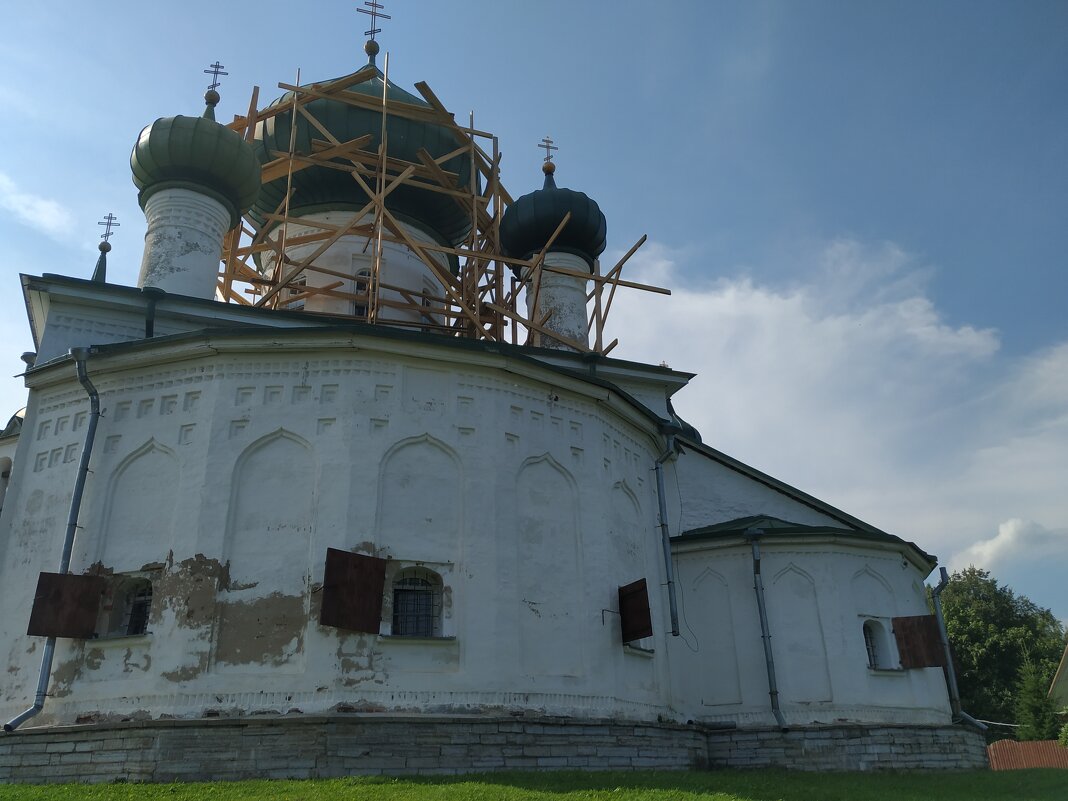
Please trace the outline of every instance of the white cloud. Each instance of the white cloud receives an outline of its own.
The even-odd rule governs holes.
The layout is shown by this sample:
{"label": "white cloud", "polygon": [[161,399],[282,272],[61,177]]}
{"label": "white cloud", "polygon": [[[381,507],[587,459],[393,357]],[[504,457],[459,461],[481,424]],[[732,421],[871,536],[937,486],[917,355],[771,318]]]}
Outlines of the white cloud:
{"label": "white cloud", "polygon": [[[648,244],[626,268],[624,277],[673,288],[670,299],[631,290],[616,297],[608,326],[621,341],[613,356],[670,365],[699,375],[674,399],[677,411],[701,430],[706,442],[884,529],[914,541],[929,551],[949,557],[975,547],[974,556],[1007,553],[1018,540],[1034,550],[1068,530],[1068,342],[1018,360],[1000,354],[998,333],[988,328],[948,324],[926,292],[927,267],[893,244],[869,245],[845,239],[832,242],[816,254],[798,254],[808,280],[788,287],[767,286],[747,277],[695,280],[700,273],[690,254]],[[1041,584],[1052,597],[1033,599],[1068,618],[1068,591],[1052,580]],[[1054,560],[1036,564],[1038,571],[1065,570],[1068,564]],[[1036,520],[1023,529],[1002,521]]]}
{"label": "white cloud", "polygon": [[1008,562],[1038,562],[1050,558],[1062,561],[1068,559],[1068,529],[1054,530],[1048,529],[1033,521],[1011,519],[1000,523],[996,537],[974,543],[952,559],[955,567],[972,565],[992,570]]}
{"label": "white cloud", "polygon": [[65,243],[69,241],[74,217],[67,208],[57,201],[20,190],[14,181],[4,173],[0,173],[0,208],[10,212],[21,223],[37,230],[58,242]]}

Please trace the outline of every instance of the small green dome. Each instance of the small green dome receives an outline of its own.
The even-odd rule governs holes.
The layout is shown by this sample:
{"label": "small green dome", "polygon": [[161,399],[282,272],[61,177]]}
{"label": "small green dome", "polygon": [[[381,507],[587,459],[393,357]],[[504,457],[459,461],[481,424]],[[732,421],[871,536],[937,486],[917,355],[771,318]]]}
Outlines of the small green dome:
{"label": "small green dome", "polygon": [[143,209],[148,198],[162,189],[185,188],[213,197],[227,208],[231,216],[231,228],[239,223],[241,215],[251,207],[260,189],[260,167],[252,147],[239,134],[219,124],[209,117],[176,116],[160,119],[143,129],[131,154],[133,181],[139,190],[139,203]]}
{"label": "small green dome", "polygon": [[[471,229],[471,212],[448,195],[406,184],[388,194],[386,206],[398,219],[419,225],[443,245],[454,246],[464,241]],[[358,211],[369,202],[368,196],[346,171],[324,167],[310,167],[294,173],[292,179],[294,191],[290,203],[290,215],[302,215],[335,210]],[[389,115],[386,122],[387,153],[389,157],[419,164],[418,151],[424,147],[435,159],[456,150],[459,145],[453,131],[439,124]],[[316,98],[303,106],[339,141],[344,142],[369,134],[373,137],[363,149],[375,153],[381,141],[382,117],[380,111],[354,106],[334,98]],[[257,127],[254,144],[260,163],[265,164],[289,152],[293,114],[284,111],[260,122]],[[263,185],[250,215],[262,223],[284,202],[287,180],[283,177]],[[312,141],[326,138],[304,117],[298,115],[294,142],[297,155],[312,154]],[[383,74],[379,71],[375,77],[345,86],[345,91],[380,100],[383,93]],[[471,179],[471,158],[459,155],[443,163],[442,169],[458,176],[458,185],[466,189]],[[430,109],[426,102],[390,82],[385,83],[387,101]],[[293,95],[291,91],[272,103],[271,108],[292,104]],[[346,159],[335,159],[339,165],[352,166]],[[337,85],[344,78],[326,82]]]}
{"label": "small green dome", "polygon": [[554,241],[551,251],[570,253],[583,258],[592,270],[595,260],[606,248],[606,220],[597,203],[584,193],[556,186],[553,176],[554,168],[552,162],[546,162],[544,188],[522,196],[510,205],[503,216],[500,227],[501,244],[505,256],[526,259],[543,248],[567,212],[572,214],[566,227]]}

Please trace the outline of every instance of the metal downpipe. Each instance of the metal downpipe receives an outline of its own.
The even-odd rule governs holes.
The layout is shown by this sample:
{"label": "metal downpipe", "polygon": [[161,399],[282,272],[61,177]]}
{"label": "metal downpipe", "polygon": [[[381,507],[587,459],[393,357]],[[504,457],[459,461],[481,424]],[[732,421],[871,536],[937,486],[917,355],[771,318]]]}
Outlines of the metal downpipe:
{"label": "metal downpipe", "polygon": [[950,699],[952,718],[954,722],[964,721],[984,732],[989,727],[966,713],[962,709],[952,656],[940,598],[941,593],[949,583],[948,570],[944,567],[940,567],[940,582],[932,591],[932,598],[941,642],[943,649],[946,665],[945,672]]}
{"label": "metal downpipe", "polygon": [[[69,352],[75,363],[78,379],[90,398],[90,414],[67,520],[66,531],[58,573],[66,574],[69,569],[77,529],[81,503],[100,414],[99,395],[88,377],[86,365],[89,350],[85,348],[72,348]],[[36,695],[32,706],[3,725],[4,732],[12,732],[28,719],[37,715],[42,710],[47,694],[56,641],[56,637],[48,637],[44,647]]]}
{"label": "metal downpipe", "polygon": [[675,453],[675,439],[673,434],[667,434],[666,439],[666,450],[654,463],[662,544],[666,571],[671,629],[671,634],[676,637],[680,635],[678,611],[671,551],[670,535],[667,520],[667,510],[665,484],[663,474],[663,464]]}
{"label": "metal downpipe", "polygon": [[761,559],[759,547],[759,538],[764,532],[758,530],[745,533],[750,542],[752,551],[754,583],[754,589],[756,596],[768,677],[769,694],[772,710],[780,729],[784,731],[788,728],[780,709],[776,675],[763,585],[761,574]]}

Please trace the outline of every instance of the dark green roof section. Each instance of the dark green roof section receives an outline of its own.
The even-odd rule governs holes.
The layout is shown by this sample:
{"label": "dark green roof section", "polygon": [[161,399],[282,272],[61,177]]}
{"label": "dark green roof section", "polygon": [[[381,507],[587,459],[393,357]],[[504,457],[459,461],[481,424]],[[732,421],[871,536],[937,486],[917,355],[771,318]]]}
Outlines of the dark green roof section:
{"label": "dark green roof section", "polygon": [[919,548],[916,544],[896,536],[870,528],[864,529],[809,525],[788,521],[768,515],[753,515],[726,521],[686,531],[672,538],[672,542],[688,542],[708,540],[741,538],[759,531],[762,539],[780,537],[837,537],[902,545],[911,549],[933,567],[938,559]]}
{"label": "dark green roof section", "polygon": [[570,253],[583,259],[592,270],[595,260],[606,248],[606,218],[595,201],[582,192],[557,187],[551,170],[546,170],[543,188],[519,197],[506,211],[500,225],[500,236],[505,255],[517,258],[528,258],[545,246],[565,215],[572,214],[567,225],[553,243],[550,251]]}
{"label": "dark green roof section", "polygon": [[[419,227],[444,246],[456,246],[465,240],[471,228],[471,211],[453,197],[409,182],[394,189],[386,199],[386,207],[402,221]],[[360,211],[371,200],[347,170],[312,165],[291,175],[293,190],[289,214],[299,216],[332,211]],[[425,149],[435,160],[458,149],[455,133],[443,125],[388,113],[385,126],[387,157],[420,164],[419,151]],[[337,97],[318,97],[304,104],[304,108],[342,144],[368,134],[372,140],[362,148],[372,154],[378,150],[382,137],[382,111],[348,103]],[[325,136],[303,116],[296,117],[296,130],[293,134],[293,114],[283,111],[257,123],[253,146],[262,165],[289,151],[291,139],[297,155],[308,156],[314,151],[314,142]],[[309,85],[313,87],[324,85],[380,101],[385,87],[387,101],[430,109],[429,103],[386,80],[377,67],[369,79],[367,66],[353,75]],[[273,226],[266,219],[285,201],[289,178],[282,177],[263,185],[249,215],[262,226]],[[461,153],[440,165],[443,170],[456,176],[457,186],[467,189],[471,181],[472,160]],[[288,92],[271,103],[269,108],[284,107],[293,103],[293,92]],[[339,158],[331,160],[341,167],[352,167],[349,161]]]}

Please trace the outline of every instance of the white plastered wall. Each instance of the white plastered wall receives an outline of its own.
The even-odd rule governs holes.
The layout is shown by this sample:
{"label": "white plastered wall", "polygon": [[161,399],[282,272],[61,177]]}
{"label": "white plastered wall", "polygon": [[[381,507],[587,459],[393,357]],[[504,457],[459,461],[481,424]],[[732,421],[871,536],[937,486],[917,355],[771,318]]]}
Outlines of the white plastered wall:
{"label": "white plastered wall", "polygon": [[[38,723],[72,722],[80,716],[200,716],[206,712],[325,711],[340,705],[371,709],[437,710],[524,709],[571,715],[652,718],[669,711],[664,614],[651,466],[654,439],[598,402],[539,378],[440,361],[441,353],[394,355],[347,350],[274,353],[273,337],[246,352],[142,366],[90,358],[89,369],[104,407],[71,568],[154,574],[158,591],[147,636],[58,644],[51,696]],[[88,403],[78,382],[54,369],[31,397],[12,526],[6,508],[0,539],[9,541],[0,565],[6,608],[24,610],[0,622],[0,652],[9,676],[1,702],[3,714],[16,714],[30,701],[40,657],[39,643],[23,634],[39,570],[54,570]],[[420,642],[341,632],[317,625],[318,595],[328,546],[388,557],[397,565],[421,563],[443,576],[447,598],[442,640]],[[653,656],[621,647],[615,588],[643,576],[650,583],[655,629]],[[392,470],[407,482],[407,496],[381,481]],[[635,511],[622,519],[612,509],[622,497]],[[426,541],[403,534],[417,522],[426,530]]]}

